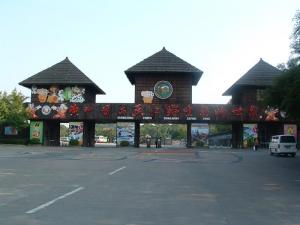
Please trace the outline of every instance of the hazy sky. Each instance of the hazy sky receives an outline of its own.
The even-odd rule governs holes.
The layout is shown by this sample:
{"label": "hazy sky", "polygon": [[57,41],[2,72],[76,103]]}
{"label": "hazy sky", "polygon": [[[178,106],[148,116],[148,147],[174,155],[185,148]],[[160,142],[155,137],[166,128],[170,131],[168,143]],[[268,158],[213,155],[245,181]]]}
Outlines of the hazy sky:
{"label": "hazy sky", "polygon": [[127,79],[123,71],[160,50],[164,46],[169,51],[203,71],[203,75],[197,86],[193,88],[193,103],[226,103],[229,97],[222,97],[222,93],[262,58],[267,62],[275,66],[279,63],[287,61],[290,51],[289,46],[295,12],[300,8],[299,0],[253,0],[249,1],[233,0],[220,1],[160,0],[88,1],[38,0],[34,1],[26,0],[0,0],[0,90],[10,91],[15,87],[26,95],[30,94],[29,90],[18,85],[19,82],[61,61],[67,56],[82,71],[106,92],[106,96],[97,97],[98,102],[134,102],[134,88]]}

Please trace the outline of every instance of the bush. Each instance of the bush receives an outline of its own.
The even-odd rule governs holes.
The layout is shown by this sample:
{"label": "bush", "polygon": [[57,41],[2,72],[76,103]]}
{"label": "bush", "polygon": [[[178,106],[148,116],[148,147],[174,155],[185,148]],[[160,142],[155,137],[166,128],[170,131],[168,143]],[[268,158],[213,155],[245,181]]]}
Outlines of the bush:
{"label": "bush", "polygon": [[127,141],[121,141],[120,144],[121,147],[124,147],[129,146],[129,142]]}
{"label": "bush", "polygon": [[70,146],[78,146],[79,145],[79,141],[75,139],[71,139],[69,143]]}
{"label": "bush", "polygon": [[196,146],[199,147],[204,147],[204,142],[200,140],[197,140],[196,142]]}
{"label": "bush", "polygon": [[36,138],[31,139],[29,140],[29,144],[40,144],[40,140]]}
{"label": "bush", "polygon": [[24,145],[28,144],[28,140],[27,139],[23,139],[20,138],[16,139],[0,139],[0,143],[7,144],[17,144]]}

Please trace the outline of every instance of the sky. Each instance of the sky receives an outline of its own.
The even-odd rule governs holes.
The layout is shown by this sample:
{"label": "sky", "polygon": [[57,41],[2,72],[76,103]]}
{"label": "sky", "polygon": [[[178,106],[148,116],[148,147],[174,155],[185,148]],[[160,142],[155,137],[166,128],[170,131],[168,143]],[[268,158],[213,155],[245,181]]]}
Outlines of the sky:
{"label": "sky", "polygon": [[293,18],[296,12],[300,7],[299,0],[253,0],[249,1],[233,0],[212,0],[208,1],[198,0],[153,0],[149,1],[143,0],[80,1],[46,0],[0,0],[0,91],[10,91],[16,88],[26,96],[30,96],[30,90],[20,86],[19,82],[61,61],[66,57],[102,89],[107,93],[97,97],[97,102],[126,103],[134,103],[134,88],[127,79],[124,71],[144,59],[159,51],[164,47],[171,52],[204,72],[197,86],[193,87],[193,103],[227,103],[231,97],[221,96],[228,88],[258,62],[260,58],[274,66],[287,61],[290,54],[290,38],[293,28]]}

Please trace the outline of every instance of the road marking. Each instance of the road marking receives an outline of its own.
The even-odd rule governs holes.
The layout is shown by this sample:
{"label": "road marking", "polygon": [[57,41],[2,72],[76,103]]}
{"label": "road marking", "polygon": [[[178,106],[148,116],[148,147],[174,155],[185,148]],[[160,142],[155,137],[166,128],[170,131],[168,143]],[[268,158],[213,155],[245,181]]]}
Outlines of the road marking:
{"label": "road marking", "polygon": [[13,195],[13,193],[6,193],[0,192],[0,196],[4,195],[8,196],[6,195]]}
{"label": "road marking", "polygon": [[112,175],[126,168],[125,166],[123,167],[122,167],[118,169],[116,169],[116,170],[109,173],[109,175]]}
{"label": "road marking", "polygon": [[15,175],[15,173],[7,172],[0,172],[0,175]]}
{"label": "road marking", "polygon": [[58,197],[50,201],[35,208],[26,212],[26,214],[32,214],[49,206],[60,200],[65,198],[75,193],[84,189],[84,187],[80,187],[72,191]]}

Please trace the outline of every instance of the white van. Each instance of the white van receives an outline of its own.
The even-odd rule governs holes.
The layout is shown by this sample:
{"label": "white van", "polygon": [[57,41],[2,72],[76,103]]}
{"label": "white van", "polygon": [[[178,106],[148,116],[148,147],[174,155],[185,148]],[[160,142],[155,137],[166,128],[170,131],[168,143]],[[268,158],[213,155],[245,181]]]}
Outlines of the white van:
{"label": "white van", "polygon": [[297,149],[296,146],[296,141],[294,136],[290,135],[275,135],[277,136],[272,136],[271,141],[269,145],[269,149],[270,155],[277,154],[290,154],[294,157],[296,154]]}
{"label": "white van", "polygon": [[108,141],[107,137],[101,136],[95,136],[95,143],[107,143]]}

